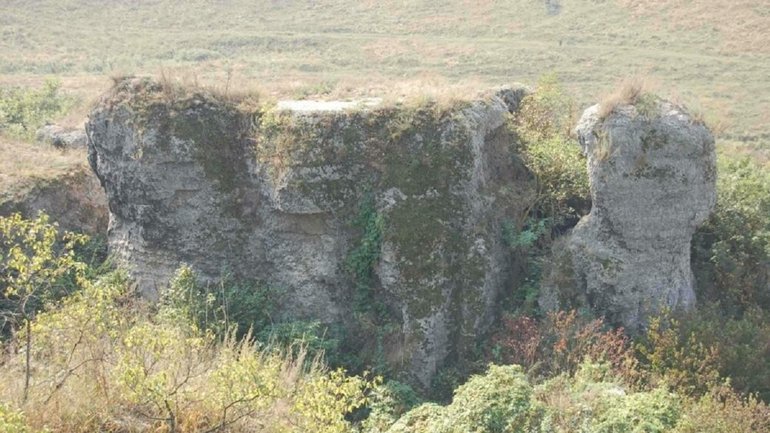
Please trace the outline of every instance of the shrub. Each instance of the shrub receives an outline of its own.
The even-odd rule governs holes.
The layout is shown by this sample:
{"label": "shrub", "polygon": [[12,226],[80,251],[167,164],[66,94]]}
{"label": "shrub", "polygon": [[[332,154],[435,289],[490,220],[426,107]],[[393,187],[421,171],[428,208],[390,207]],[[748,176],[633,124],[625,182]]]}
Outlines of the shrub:
{"label": "shrub", "polygon": [[271,315],[278,303],[278,290],[256,282],[238,281],[226,275],[218,282],[203,283],[189,266],[184,265],[178,269],[168,287],[161,292],[160,306],[164,313],[178,316],[183,320],[191,320],[201,329],[211,331],[221,337],[234,330],[238,339],[251,332],[254,335],[263,335],[272,322]]}
{"label": "shrub", "polygon": [[707,222],[696,233],[693,239],[692,256],[693,267],[698,283],[698,295],[701,300],[719,302],[728,314],[737,314],[754,305],[770,310],[770,220],[770,172],[748,158],[735,158],[722,155],[718,158],[717,207]]}
{"label": "shrub", "polygon": [[664,381],[675,390],[686,395],[702,395],[718,383],[719,378],[718,365],[718,352],[714,346],[705,344],[696,334],[683,332],[681,322],[669,315],[664,315],[650,320],[646,334],[637,345],[637,350],[642,365],[651,375],[653,380],[660,379]]}
{"label": "shrub", "polygon": [[734,389],[744,394],[755,393],[765,401],[770,400],[770,365],[767,361],[770,357],[770,341],[766,338],[770,333],[770,314],[758,308],[753,308],[738,318],[725,315],[718,306],[713,304],[701,307],[697,310],[674,319],[669,315],[653,320],[645,338],[639,342],[639,355],[645,368],[669,381],[675,388],[686,394],[702,395],[718,384],[721,378],[728,378]]}
{"label": "shrub", "polygon": [[526,166],[534,173],[537,181],[536,207],[543,216],[552,218],[557,222],[561,222],[566,218],[574,218],[585,211],[588,207],[589,187],[585,159],[576,143],[570,139],[559,136],[552,136],[527,145],[523,153]]}
{"label": "shrub", "polygon": [[28,427],[25,420],[24,415],[20,412],[12,410],[0,403],[0,432],[7,433],[31,433],[34,431]]}
{"label": "shrub", "polygon": [[33,139],[37,130],[45,124],[66,113],[75,103],[74,99],[60,93],[61,83],[55,80],[47,80],[41,89],[16,88],[12,87],[0,88],[0,132],[22,139]]}
{"label": "shrub", "polygon": [[579,315],[574,311],[549,312],[545,319],[539,322],[530,317],[504,318],[503,327],[492,339],[495,360],[523,365],[533,375],[541,377],[552,377],[561,374],[573,374],[584,361],[589,360],[608,363],[617,375],[624,378],[628,383],[634,383],[639,380],[636,373],[636,361],[630,341],[621,328],[611,329],[600,319],[590,320]]}
{"label": "shrub", "polygon": [[682,415],[682,398],[660,387],[644,391],[633,391],[622,385],[622,381],[612,373],[612,368],[607,364],[584,362],[579,365],[574,374],[561,374],[539,385],[532,385],[521,366],[491,366],[485,374],[472,377],[469,381],[457,389],[452,404],[441,406],[432,403],[424,404],[410,411],[393,424],[387,432],[392,433],[408,432],[413,433],[570,433],[580,431],[595,433],[633,432],[658,433],[669,432],[678,425]]}
{"label": "shrub", "polygon": [[0,293],[2,297],[0,305],[0,317],[3,321],[0,331],[7,332],[23,325],[23,333],[26,359],[24,375],[25,379],[22,399],[26,402],[31,371],[30,356],[33,336],[32,329],[32,320],[45,302],[54,300],[61,296],[66,285],[61,283],[68,279],[77,282],[83,278],[85,265],[75,260],[74,246],[85,243],[86,237],[67,233],[60,237],[57,224],[49,224],[48,216],[41,213],[36,220],[25,220],[18,214],[0,218]]}
{"label": "shrub", "polygon": [[329,334],[329,329],[320,323],[312,321],[290,321],[271,324],[255,335],[258,341],[265,343],[271,346],[301,348],[312,357],[323,357],[329,364],[337,366],[346,364],[340,358],[339,348],[340,340]]}
{"label": "shrub", "polygon": [[520,140],[517,149],[524,163],[535,179],[535,198],[521,219],[506,221],[503,225],[502,235],[506,244],[515,251],[516,257],[527,259],[518,261],[523,268],[516,271],[523,281],[510,300],[520,313],[535,314],[542,272],[542,258],[546,256],[554,234],[558,234],[576,223],[580,216],[588,211],[590,201],[586,163],[579,146],[570,133],[574,121],[575,105],[558,81],[555,75],[548,75],[541,78],[536,91],[523,98],[518,112],[513,119],[512,126]]}
{"label": "shrub", "polygon": [[[199,432],[203,431],[346,432],[352,428],[345,415],[364,404],[369,382],[361,378],[347,376],[341,370],[329,371],[318,360],[308,359],[304,350],[285,351],[263,348],[252,340],[229,337],[221,340],[180,315],[161,310],[157,315],[131,295],[129,282],[121,272],[114,272],[93,283],[85,282],[82,290],[64,300],[59,308],[39,314],[33,322],[32,369],[29,398],[25,407],[27,424],[35,428],[49,426],[54,431],[142,431]],[[23,355],[10,354],[0,367],[0,374],[7,379],[0,383],[0,403],[15,404],[21,401]]]}
{"label": "shrub", "polygon": [[537,183],[537,195],[533,210],[537,214],[531,216],[549,217],[558,225],[564,217],[573,217],[586,210],[589,193],[588,181],[585,160],[576,141],[572,137],[570,131],[574,123],[575,105],[553,74],[541,77],[536,91],[528,95],[522,100],[520,109],[514,120],[515,130],[521,139],[520,152],[527,167],[535,176]]}
{"label": "shrub", "polygon": [[402,416],[421,402],[420,398],[411,386],[397,381],[391,380],[377,386],[373,389],[369,399],[369,406],[370,411],[368,415],[361,425],[361,430],[367,433],[380,433],[384,432]]}
{"label": "shrub", "polygon": [[534,394],[542,405],[544,414],[538,430],[528,430],[533,432],[566,433],[581,431],[596,433],[632,432],[658,433],[669,432],[677,424],[681,414],[681,405],[677,396],[662,388],[633,392],[622,385],[620,379],[613,375],[608,365],[586,362],[580,365],[574,376],[560,375],[537,387]]}
{"label": "shrub", "polygon": [[765,433],[770,432],[770,408],[765,404],[750,396],[746,398],[742,397],[726,385],[721,385],[714,388],[706,395],[696,400],[692,401],[687,405],[680,423],[673,433]]}
{"label": "shrub", "polygon": [[405,432],[423,433],[456,432],[475,432],[482,433],[523,431],[531,423],[533,412],[536,416],[538,412],[532,410],[532,397],[533,389],[527,380],[523,370],[518,366],[492,366],[486,374],[472,377],[468,382],[457,389],[452,404],[443,407],[433,404],[422,405],[409,412],[394,424],[388,432],[392,433]]}
{"label": "shrub", "polygon": [[167,288],[162,291],[159,307],[159,314],[182,323],[191,322],[199,329],[212,333],[220,339],[230,337],[233,332],[236,339],[253,338],[265,345],[273,347],[301,349],[307,352],[310,357],[329,356],[334,365],[344,365],[338,359],[339,340],[330,335],[327,327],[318,322],[308,321],[277,321],[272,317],[278,303],[279,291],[263,284],[238,281],[226,276],[218,282],[205,283],[201,281],[192,269],[186,265],[179,268]]}

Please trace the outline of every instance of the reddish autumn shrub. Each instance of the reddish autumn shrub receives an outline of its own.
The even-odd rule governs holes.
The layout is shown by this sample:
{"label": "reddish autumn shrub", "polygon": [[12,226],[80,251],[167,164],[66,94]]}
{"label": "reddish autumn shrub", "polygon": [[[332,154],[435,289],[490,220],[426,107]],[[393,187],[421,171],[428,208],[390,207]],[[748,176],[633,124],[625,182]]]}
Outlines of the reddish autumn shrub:
{"label": "reddish autumn shrub", "polygon": [[637,362],[629,339],[622,328],[611,329],[600,319],[589,320],[580,316],[576,310],[554,312],[550,313],[540,322],[530,317],[505,318],[501,330],[494,335],[492,349],[493,359],[498,362],[523,365],[531,374],[547,377],[551,377],[563,373],[573,374],[581,363],[587,359],[608,363],[617,375],[630,383],[638,382]]}

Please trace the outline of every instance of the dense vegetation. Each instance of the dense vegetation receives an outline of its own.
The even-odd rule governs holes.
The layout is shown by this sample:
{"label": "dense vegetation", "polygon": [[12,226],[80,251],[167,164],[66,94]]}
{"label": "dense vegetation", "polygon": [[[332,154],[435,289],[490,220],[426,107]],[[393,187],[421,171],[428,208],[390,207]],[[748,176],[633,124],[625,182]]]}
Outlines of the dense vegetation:
{"label": "dense vegetation", "polygon": [[[511,289],[502,320],[488,340],[481,342],[475,356],[440,371],[432,390],[416,389],[377,365],[377,353],[362,354],[340,343],[347,338],[311,322],[276,322],[270,316],[280,289],[225,278],[217,284],[202,284],[191,270],[183,266],[155,306],[134,295],[126,274],[92,259],[101,255],[84,236],[63,233],[43,215],[31,220],[16,215],[0,218],[0,309],[3,315],[3,351],[0,372],[0,432],[162,431],[169,432],[259,431],[274,432],[629,432],[770,432],[770,341],[770,306],[767,295],[770,248],[770,173],[750,159],[720,155],[719,207],[693,240],[693,266],[699,279],[699,310],[684,314],[671,312],[653,320],[644,335],[630,336],[583,311],[541,313],[535,302],[541,276],[554,242],[590,208],[584,162],[570,134],[576,105],[551,75],[522,104],[521,112],[509,125],[521,139],[515,146],[538,183],[538,198],[526,215],[502,225],[501,235],[509,247],[530,258],[517,285]],[[359,281],[357,301],[366,333],[378,329],[376,307],[367,302],[379,223],[370,203],[364,202],[358,212],[363,246],[351,252],[347,270]],[[379,376],[363,371],[374,368]]]}
{"label": "dense vegetation", "polygon": [[[424,403],[406,386],[394,381],[346,375],[343,370],[328,370],[321,357],[309,357],[306,344],[296,341],[287,345],[255,339],[249,331],[239,339],[237,326],[225,330],[211,306],[218,302],[200,298],[189,270],[182,269],[159,304],[150,306],[131,293],[130,282],[122,272],[103,268],[99,273],[77,259],[73,243],[50,242],[62,239],[44,217],[28,221],[15,217],[0,219],[5,246],[3,283],[6,299],[13,300],[30,291],[41,299],[53,286],[45,284],[24,285],[40,272],[68,275],[79,291],[27,314],[29,326],[16,327],[0,370],[6,379],[0,386],[0,426],[7,432],[163,431],[176,432],[238,431],[295,432],[575,432],[762,432],[770,428],[770,408],[754,397],[741,396],[717,371],[720,354],[692,333],[687,341],[680,340],[681,323],[667,317],[653,323],[647,335],[634,343],[619,330],[607,329],[600,320],[586,320],[574,312],[552,313],[540,321],[523,316],[507,319],[490,344],[490,357],[498,361],[455,390],[451,404]],[[210,319],[199,315],[204,310],[213,311]],[[27,341],[28,349],[15,344]]]}

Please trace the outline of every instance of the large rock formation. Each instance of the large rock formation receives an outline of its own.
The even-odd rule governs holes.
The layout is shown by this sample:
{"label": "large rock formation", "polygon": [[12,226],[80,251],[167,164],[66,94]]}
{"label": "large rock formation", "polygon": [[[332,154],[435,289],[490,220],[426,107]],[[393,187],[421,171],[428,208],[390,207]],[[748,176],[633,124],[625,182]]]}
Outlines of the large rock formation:
{"label": "large rock formation", "polygon": [[145,295],[153,297],[182,262],[190,265],[201,274],[215,279],[225,270],[240,278],[259,279],[285,290],[281,308],[285,316],[356,325],[354,318],[362,303],[384,305],[399,331],[379,340],[389,364],[409,370],[426,385],[447,356],[462,356],[491,323],[501,292],[508,282],[510,254],[502,243],[500,224],[504,218],[519,217],[533,196],[530,177],[512,152],[512,137],[504,122],[523,96],[522,89],[504,89],[474,101],[443,108],[436,105],[390,106],[313,103],[251,108],[194,91],[174,91],[147,80],[131,79],[119,83],[92,112],[88,125],[90,163],[107,192],[111,217],[109,243],[111,251],[129,268]]}
{"label": "large rock formation", "polygon": [[664,308],[690,308],[695,301],[690,263],[690,241],[697,227],[704,222],[714,207],[716,174],[714,140],[709,130],[681,107],[646,94],[633,105],[620,105],[604,118],[600,117],[601,107],[597,105],[586,110],[578,123],[577,132],[584,153],[587,157],[592,203],[591,213],[582,218],[567,241],[556,249],[558,263],[545,283],[541,304],[549,308],[566,307],[574,303],[587,305],[613,322],[634,330],[644,325],[646,318]]}

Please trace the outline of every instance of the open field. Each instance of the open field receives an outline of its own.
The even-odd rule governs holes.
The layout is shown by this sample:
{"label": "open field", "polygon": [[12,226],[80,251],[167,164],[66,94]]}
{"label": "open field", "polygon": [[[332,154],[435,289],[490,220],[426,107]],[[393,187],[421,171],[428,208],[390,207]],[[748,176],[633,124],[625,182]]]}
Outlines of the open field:
{"label": "open field", "polygon": [[683,3],[671,0],[562,0],[552,15],[542,0],[363,1],[343,0],[309,1],[275,0],[182,1],[6,0],[0,8],[0,84],[33,84],[52,74],[61,78],[67,88],[91,98],[107,85],[106,75],[118,73],[158,73],[162,68],[206,82],[226,83],[230,78],[232,86],[257,86],[273,97],[347,96],[419,91],[422,87],[481,86],[519,81],[532,84],[543,73],[556,72],[583,104],[594,101],[620,78],[632,74],[644,74],[659,82],[662,93],[674,93],[708,115],[730,125],[724,137],[748,141],[768,141],[770,133],[770,95],[767,76],[770,64],[770,7],[762,2],[707,0]]}

